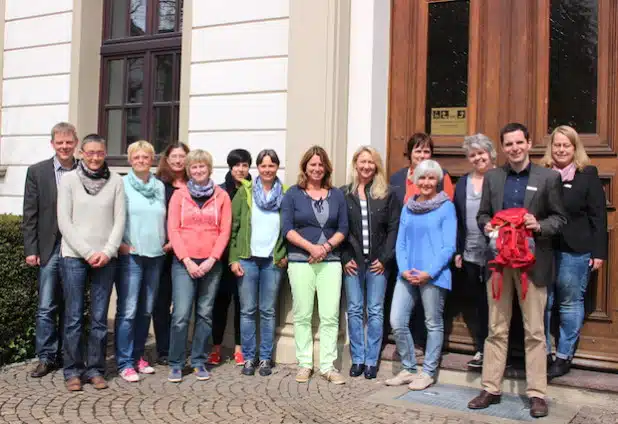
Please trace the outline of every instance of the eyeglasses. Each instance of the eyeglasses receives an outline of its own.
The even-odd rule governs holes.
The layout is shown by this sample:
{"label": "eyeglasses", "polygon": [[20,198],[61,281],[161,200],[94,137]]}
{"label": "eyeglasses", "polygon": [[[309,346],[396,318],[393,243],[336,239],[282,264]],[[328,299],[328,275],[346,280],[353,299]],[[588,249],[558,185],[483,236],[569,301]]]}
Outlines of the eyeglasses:
{"label": "eyeglasses", "polygon": [[82,151],[82,153],[85,157],[90,158],[98,157],[100,158],[104,158],[106,154],[104,151]]}

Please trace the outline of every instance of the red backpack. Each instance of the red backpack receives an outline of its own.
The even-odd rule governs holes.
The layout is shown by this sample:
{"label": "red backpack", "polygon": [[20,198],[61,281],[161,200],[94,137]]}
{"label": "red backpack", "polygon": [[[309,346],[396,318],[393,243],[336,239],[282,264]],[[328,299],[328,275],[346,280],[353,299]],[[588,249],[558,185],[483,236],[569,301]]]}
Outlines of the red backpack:
{"label": "red backpack", "polygon": [[496,246],[497,254],[494,260],[488,261],[488,266],[490,270],[494,271],[492,279],[492,295],[495,300],[499,300],[501,296],[503,284],[503,268],[521,269],[522,299],[525,299],[528,287],[528,278],[527,273],[535,263],[535,257],[530,248],[528,241],[532,236],[531,230],[526,229],[524,223],[524,216],[529,212],[524,208],[510,208],[499,212],[494,216],[490,222],[493,227],[498,229],[498,236],[496,240]]}

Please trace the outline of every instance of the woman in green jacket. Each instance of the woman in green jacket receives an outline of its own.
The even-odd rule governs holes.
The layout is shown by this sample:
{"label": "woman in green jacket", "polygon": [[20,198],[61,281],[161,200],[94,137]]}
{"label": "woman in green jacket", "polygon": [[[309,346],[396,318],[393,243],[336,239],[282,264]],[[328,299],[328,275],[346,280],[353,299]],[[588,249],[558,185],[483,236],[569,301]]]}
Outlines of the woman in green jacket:
{"label": "woman in green jacket", "polygon": [[[229,260],[232,272],[238,277],[238,286],[241,312],[240,323],[242,350],[245,360],[242,375],[254,375],[257,366],[261,376],[269,376],[272,372],[272,357],[275,329],[275,307],[283,268],[287,266],[286,249],[281,233],[281,224],[280,211],[282,198],[286,189],[277,176],[280,162],[275,150],[267,149],[259,152],[256,162],[259,174],[254,182],[244,180],[233,200],[232,207],[233,218]],[[256,316],[258,309],[260,316],[260,334],[259,363],[256,354]]]}

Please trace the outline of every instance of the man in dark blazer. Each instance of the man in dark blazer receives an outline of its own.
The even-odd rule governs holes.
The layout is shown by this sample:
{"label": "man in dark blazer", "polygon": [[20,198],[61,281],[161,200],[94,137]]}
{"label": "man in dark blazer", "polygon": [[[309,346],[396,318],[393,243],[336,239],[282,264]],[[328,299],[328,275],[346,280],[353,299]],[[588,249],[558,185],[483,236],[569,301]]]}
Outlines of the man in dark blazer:
{"label": "man in dark blazer", "polygon": [[520,123],[509,123],[500,132],[501,145],[508,161],[505,166],[488,171],[484,178],[482,195],[477,220],[480,228],[488,235],[493,231],[490,221],[497,212],[511,208],[526,208],[525,224],[534,234],[536,263],[530,273],[528,289],[525,299],[522,298],[520,270],[504,268],[501,296],[497,299],[493,298],[491,280],[487,283],[489,308],[489,334],[484,345],[484,363],[482,375],[483,392],[467,404],[470,409],[483,409],[500,402],[502,382],[507,356],[509,328],[512,314],[513,295],[517,295],[524,323],[527,394],[530,401],[530,414],[534,417],[543,417],[549,413],[545,397],[547,385],[546,370],[547,366],[544,330],[544,312],[547,299],[547,287],[554,279],[554,263],[552,247],[552,237],[559,233],[567,218],[562,199],[562,186],[559,174],[553,170],[532,164],[529,158],[529,151],[532,145],[527,128]]}
{"label": "man in dark blazer", "polygon": [[62,293],[60,277],[59,254],[61,236],[58,229],[56,205],[57,201],[57,186],[63,174],[75,168],[74,154],[78,140],[75,126],[61,121],[53,127],[51,133],[51,145],[55,152],[53,157],[30,166],[27,172],[24,195],[22,228],[24,237],[24,247],[27,265],[39,266],[38,281],[39,300],[36,318],[36,350],[39,362],[31,373],[32,378],[40,378],[60,365],[61,357],[62,311]]}

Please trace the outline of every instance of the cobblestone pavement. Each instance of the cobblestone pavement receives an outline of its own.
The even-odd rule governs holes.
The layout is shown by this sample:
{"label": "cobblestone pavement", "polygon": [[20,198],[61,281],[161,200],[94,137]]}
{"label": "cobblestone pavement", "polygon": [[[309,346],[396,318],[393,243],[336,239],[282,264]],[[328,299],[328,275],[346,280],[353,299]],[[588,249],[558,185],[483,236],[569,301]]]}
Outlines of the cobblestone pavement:
{"label": "cobblestone pavement", "polygon": [[[108,376],[110,388],[98,392],[88,384],[82,393],[68,393],[65,389],[61,371],[55,372],[41,379],[29,378],[30,365],[22,365],[0,371],[0,422],[15,423],[175,423],[179,422],[204,423],[361,423],[439,423],[443,424],[492,422],[492,417],[477,421],[459,416],[452,417],[416,410],[413,404],[409,407],[391,406],[364,401],[368,396],[384,388],[383,381],[368,381],[363,378],[351,379],[344,386],[335,386],[316,376],[307,384],[299,384],[294,381],[295,369],[290,367],[276,367],[276,373],[269,377],[241,377],[239,367],[227,363],[213,369],[211,381],[199,382],[189,374],[181,384],[168,383],[165,378],[167,367],[157,367],[157,374],[145,377],[138,383],[126,383],[116,376]],[[572,422],[577,423],[618,423],[618,414],[600,412],[591,408],[584,408]]]}

